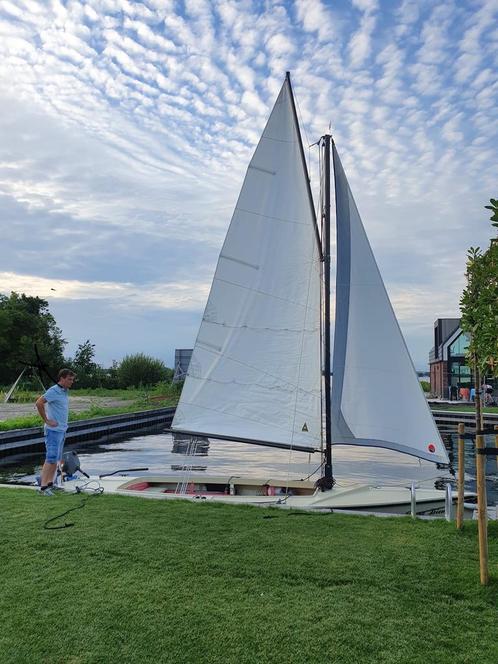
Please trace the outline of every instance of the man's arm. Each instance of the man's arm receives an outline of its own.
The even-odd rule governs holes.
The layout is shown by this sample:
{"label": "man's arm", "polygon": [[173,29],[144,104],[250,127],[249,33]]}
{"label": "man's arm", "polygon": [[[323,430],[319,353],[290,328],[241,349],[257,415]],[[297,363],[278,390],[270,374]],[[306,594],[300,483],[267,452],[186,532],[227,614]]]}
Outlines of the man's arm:
{"label": "man's arm", "polygon": [[48,426],[53,427],[57,426],[57,421],[47,417],[45,409],[45,405],[47,401],[42,395],[36,400],[35,405],[40,416],[43,420]]}

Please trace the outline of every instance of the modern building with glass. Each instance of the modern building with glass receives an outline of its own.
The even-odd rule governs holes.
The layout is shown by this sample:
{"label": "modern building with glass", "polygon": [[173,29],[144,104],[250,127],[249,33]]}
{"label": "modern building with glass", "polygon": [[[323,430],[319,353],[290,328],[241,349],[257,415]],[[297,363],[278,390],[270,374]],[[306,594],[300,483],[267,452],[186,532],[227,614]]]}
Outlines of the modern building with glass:
{"label": "modern building with glass", "polygon": [[435,320],[434,327],[434,346],[431,350],[429,358],[431,392],[436,398],[449,399],[469,398],[470,391],[474,386],[472,373],[465,356],[469,343],[468,335],[461,330],[459,318],[443,318]]}

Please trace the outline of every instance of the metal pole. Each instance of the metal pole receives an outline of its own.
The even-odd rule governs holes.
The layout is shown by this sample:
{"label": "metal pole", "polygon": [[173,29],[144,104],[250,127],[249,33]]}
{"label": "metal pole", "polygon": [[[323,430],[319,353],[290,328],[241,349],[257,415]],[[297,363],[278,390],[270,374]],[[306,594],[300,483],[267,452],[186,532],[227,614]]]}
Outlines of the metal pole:
{"label": "metal pole", "polygon": [[330,205],[330,161],[331,135],[327,134],[323,137],[324,147],[324,207],[323,211],[324,221],[322,248],[324,267],[324,386],[325,408],[325,462],[324,475],[326,488],[332,488],[333,481],[332,458],[331,403],[331,368],[330,357],[331,353],[330,334],[330,217],[331,210]]}
{"label": "metal pole", "polygon": [[452,489],[451,484],[448,483],[445,488],[445,518],[449,523],[452,519]]}
{"label": "metal pole", "polygon": [[416,520],[416,485],[414,481],[412,481],[411,486],[410,493],[411,491],[411,517]]}

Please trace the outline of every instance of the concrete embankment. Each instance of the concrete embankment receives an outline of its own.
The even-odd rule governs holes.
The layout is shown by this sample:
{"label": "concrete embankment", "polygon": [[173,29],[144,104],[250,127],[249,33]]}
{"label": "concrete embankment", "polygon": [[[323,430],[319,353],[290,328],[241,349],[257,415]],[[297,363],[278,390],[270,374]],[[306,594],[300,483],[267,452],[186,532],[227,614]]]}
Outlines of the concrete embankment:
{"label": "concrete embankment", "polygon": [[[176,408],[160,408],[157,409],[70,422],[66,438],[66,449],[75,444],[88,443],[96,444],[127,437],[134,434],[155,433],[170,425]],[[43,427],[38,427],[26,429],[19,429],[11,431],[0,432],[0,464],[10,463],[24,457],[41,453],[44,447]]]}
{"label": "concrete embankment", "polygon": [[[66,449],[76,444],[97,444],[128,437],[134,434],[154,433],[170,426],[174,414],[175,408],[171,407],[97,418],[89,420],[82,420],[70,423],[66,439]],[[35,427],[28,429],[21,429],[5,432],[0,432],[0,464],[11,463],[23,457],[42,453],[44,448],[43,427]],[[433,414],[439,428],[446,431],[455,430],[459,422],[464,422],[469,433],[475,430],[475,413],[450,410],[434,410]],[[490,431],[498,423],[498,414],[485,414],[485,428]]]}
{"label": "concrete embankment", "polygon": [[[439,429],[449,429],[456,428],[459,423],[464,423],[469,432],[475,431],[475,413],[470,411],[446,410],[433,409],[432,412],[437,425]],[[493,426],[498,425],[498,414],[492,413],[484,413],[484,428],[487,430],[493,430]]]}

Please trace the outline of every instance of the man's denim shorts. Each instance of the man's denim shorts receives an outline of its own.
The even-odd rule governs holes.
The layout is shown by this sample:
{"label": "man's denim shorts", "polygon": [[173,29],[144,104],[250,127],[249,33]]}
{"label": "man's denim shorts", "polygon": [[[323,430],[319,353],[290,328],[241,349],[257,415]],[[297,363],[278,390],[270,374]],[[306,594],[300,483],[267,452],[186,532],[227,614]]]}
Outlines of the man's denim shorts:
{"label": "man's denim shorts", "polygon": [[62,459],[62,454],[66,432],[47,429],[45,433],[46,459],[46,463],[56,463]]}

